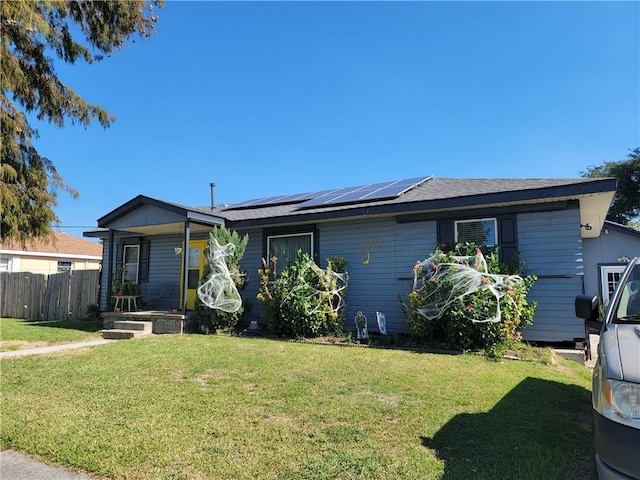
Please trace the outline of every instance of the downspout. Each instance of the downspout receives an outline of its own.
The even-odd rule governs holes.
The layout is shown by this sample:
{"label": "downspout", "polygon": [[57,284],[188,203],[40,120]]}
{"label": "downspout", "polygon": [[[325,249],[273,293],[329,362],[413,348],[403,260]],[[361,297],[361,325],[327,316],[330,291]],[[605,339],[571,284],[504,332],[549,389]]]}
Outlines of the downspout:
{"label": "downspout", "polygon": [[112,294],[112,286],[113,268],[114,256],[115,248],[114,250],[115,236],[113,229],[109,229],[109,253],[107,271],[107,275],[106,302],[106,310],[110,310],[110,301]]}
{"label": "downspout", "polygon": [[189,245],[190,239],[190,222],[186,219],[184,230],[184,249],[182,271],[183,284],[182,301],[182,315],[186,315],[187,309],[188,278]]}

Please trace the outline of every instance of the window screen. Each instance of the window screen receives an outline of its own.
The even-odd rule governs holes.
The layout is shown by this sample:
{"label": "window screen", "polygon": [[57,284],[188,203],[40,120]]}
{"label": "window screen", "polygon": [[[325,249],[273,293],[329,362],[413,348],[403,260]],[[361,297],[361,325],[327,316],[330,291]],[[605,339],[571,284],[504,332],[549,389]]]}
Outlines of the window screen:
{"label": "window screen", "polygon": [[455,226],[456,242],[472,242],[478,245],[494,246],[498,243],[497,234],[497,223],[495,218],[488,219],[466,220],[455,222]]}

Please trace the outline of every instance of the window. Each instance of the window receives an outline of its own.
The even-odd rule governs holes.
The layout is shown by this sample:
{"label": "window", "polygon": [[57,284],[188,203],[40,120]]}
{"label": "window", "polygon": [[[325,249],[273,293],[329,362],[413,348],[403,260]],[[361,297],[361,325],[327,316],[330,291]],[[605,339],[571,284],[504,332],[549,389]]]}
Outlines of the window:
{"label": "window", "polygon": [[626,266],[627,265],[613,265],[611,266],[600,266],[601,274],[601,293],[603,305],[607,306],[615,289]]}
{"label": "window", "polygon": [[190,247],[188,250],[188,264],[187,281],[189,289],[197,289],[200,278],[202,257],[202,248]]}
{"label": "window", "polygon": [[8,258],[3,257],[1,258],[0,259],[0,272],[10,272],[10,259]]}
{"label": "window", "polygon": [[139,250],[139,245],[124,245],[123,261],[123,265],[125,268],[125,270],[122,281],[129,281],[133,283],[138,283],[138,272]]}
{"label": "window", "polygon": [[487,218],[483,219],[479,219],[458,221],[455,222],[455,242],[472,242],[478,245],[494,246],[498,244],[497,231],[497,222],[495,218]]}
{"label": "window", "polygon": [[277,257],[276,275],[285,269],[295,261],[299,249],[313,257],[314,253],[313,236],[313,232],[306,233],[287,235],[276,235],[267,237],[267,253],[270,260],[273,256]]}
{"label": "window", "polygon": [[73,267],[73,263],[70,261],[58,261],[57,264],[57,272],[60,273],[70,271],[72,271]]}

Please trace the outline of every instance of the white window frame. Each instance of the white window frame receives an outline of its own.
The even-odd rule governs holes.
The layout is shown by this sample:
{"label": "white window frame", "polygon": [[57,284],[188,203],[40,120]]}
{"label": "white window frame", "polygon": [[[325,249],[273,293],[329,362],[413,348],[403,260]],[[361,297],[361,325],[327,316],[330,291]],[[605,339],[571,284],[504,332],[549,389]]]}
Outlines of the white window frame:
{"label": "white window frame", "polygon": [[67,260],[58,260],[57,263],[57,272],[60,273],[67,271],[73,271],[74,269],[74,262]]}
{"label": "white window frame", "polygon": [[[266,250],[267,256],[270,256],[271,248],[271,243],[272,239],[281,238],[286,238],[308,236],[310,239],[310,250],[309,255],[313,258],[315,253],[314,236],[314,232],[304,232],[302,233],[285,234],[277,235],[268,235],[266,238]],[[276,277],[284,269],[286,269],[287,265],[283,265],[278,261],[277,266]],[[270,258],[266,260],[270,262]]]}
{"label": "white window frame", "polygon": [[[463,223],[480,222],[493,222],[495,234],[495,244],[485,244],[489,247],[493,247],[499,245],[498,230],[497,218],[493,217],[488,217],[486,218],[481,218],[462,220],[458,220],[454,221],[454,225],[455,243],[459,242],[458,225]],[[479,245],[484,245],[484,243],[474,242]]]}
{"label": "white window frame", "polygon": [[[133,245],[123,245],[123,251],[122,264],[125,269],[123,275],[122,282],[129,281],[135,284],[139,283],[138,282],[139,274],[139,266],[140,246],[137,244]],[[136,258],[135,262],[126,263],[127,257],[127,250],[128,248],[136,249]],[[135,278],[130,277],[131,273],[128,265],[135,265]]]}
{"label": "white window frame", "polygon": [[[603,306],[607,306],[621,276],[626,267],[625,263],[620,265],[600,265],[600,287]],[[618,278],[613,279],[610,284],[609,273]]]}
{"label": "white window frame", "polygon": [[3,272],[11,272],[12,263],[11,258],[5,257],[0,257],[0,271]]}

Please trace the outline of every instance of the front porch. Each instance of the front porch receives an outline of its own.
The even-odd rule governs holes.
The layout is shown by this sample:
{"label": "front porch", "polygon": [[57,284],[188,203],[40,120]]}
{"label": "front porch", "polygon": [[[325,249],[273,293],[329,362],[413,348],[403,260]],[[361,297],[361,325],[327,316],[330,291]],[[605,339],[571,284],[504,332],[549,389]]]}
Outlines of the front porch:
{"label": "front porch", "polygon": [[192,316],[192,312],[187,312],[187,314],[177,313],[173,313],[169,311],[138,311],[134,312],[125,312],[121,313],[111,312],[102,312],[103,324],[105,330],[115,329],[123,323],[130,322],[147,322],[151,324],[151,333],[156,334],[183,334],[187,323]]}

